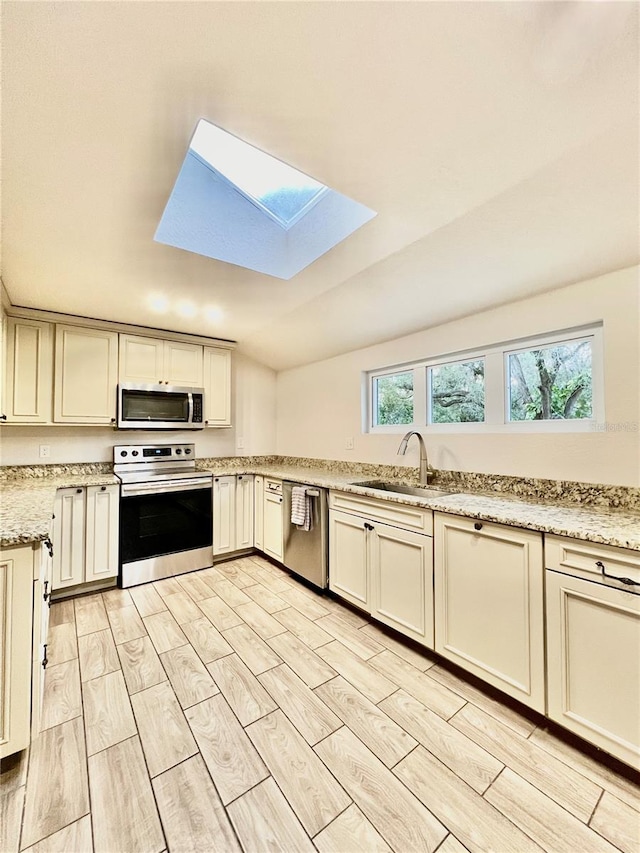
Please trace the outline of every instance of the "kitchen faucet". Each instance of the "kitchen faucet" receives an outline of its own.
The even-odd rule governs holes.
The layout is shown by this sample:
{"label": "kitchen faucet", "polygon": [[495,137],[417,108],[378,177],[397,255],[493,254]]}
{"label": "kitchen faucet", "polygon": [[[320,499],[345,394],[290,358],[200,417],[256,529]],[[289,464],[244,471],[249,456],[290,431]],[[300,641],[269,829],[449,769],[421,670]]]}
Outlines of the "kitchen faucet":
{"label": "kitchen faucet", "polygon": [[427,486],[429,477],[433,475],[433,469],[429,466],[426,448],[422,435],[418,432],[414,431],[410,431],[402,438],[398,451],[398,455],[405,455],[407,448],[409,439],[414,435],[418,439],[420,450],[420,461],[419,486]]}

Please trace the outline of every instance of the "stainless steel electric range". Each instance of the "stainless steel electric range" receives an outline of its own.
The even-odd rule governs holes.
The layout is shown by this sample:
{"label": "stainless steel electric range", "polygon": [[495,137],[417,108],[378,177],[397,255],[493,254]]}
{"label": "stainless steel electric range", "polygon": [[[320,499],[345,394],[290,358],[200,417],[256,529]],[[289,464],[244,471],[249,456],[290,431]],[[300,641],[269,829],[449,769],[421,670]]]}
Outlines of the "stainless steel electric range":
{"label": "stainless steel electric range", "polygon": [[212,475],[196,471],[195,444],[122,445],[114,447],[114,471],[121,483],[119,562],[119,586],[127,587],[211,566],[213,562]]}

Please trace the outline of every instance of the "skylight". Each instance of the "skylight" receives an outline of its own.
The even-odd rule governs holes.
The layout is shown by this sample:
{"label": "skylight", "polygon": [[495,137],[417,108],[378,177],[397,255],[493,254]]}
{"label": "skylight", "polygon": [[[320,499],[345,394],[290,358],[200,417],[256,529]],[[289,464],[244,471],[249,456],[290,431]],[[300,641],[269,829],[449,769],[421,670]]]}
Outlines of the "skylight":
{"label": "skylight", "polygon": [[328,188],[314,179],[205,120],[200,119],[190,145],[190,150],[222,177],[231,183],[251,201],[287,230],[305,214],[318,201]]}

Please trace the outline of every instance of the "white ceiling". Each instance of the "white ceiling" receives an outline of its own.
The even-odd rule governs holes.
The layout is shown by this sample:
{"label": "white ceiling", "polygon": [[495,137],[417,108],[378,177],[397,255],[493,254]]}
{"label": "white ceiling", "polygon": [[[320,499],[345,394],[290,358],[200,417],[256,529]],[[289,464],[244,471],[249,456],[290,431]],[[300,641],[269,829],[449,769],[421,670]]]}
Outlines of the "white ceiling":
{"label": "white ceiling", "polygon": [[[639,262],[638,3],[384,2],[15,2],[4,0],[2,28],[2,276],[13,304],[239,340],[240,349],[276,368],[289,367],[385,340],[488,307]],[[155,243],[152,238],[199,117],[206,118],[377,211],[379,216],[288,282]],[[154,297],[165,297],[170,308],[163,314],[150,307]]]}

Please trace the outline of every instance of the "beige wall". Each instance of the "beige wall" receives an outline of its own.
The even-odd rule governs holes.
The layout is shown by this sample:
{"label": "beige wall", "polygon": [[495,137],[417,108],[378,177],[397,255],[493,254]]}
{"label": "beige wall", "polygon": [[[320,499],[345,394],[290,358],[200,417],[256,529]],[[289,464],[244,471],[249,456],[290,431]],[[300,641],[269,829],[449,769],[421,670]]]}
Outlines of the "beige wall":
{"label": "beige wall", "polygon": [[[112,447],[116,444],[130,443],[190,441],[195,443],[197,457],[266,454],[275,452],[275,404],[276,376],[274,371],[236,352],[232,356],[232,428],[195,431],[148,432],[144,431],[115,431],[109,427],[31,426],[4,426],[0,431],[0,465],[113,461]],[[50,445],[50,458],[45,460],[39,458],[39,444]]]}
{"label": "beige wall", "polygon": [[[423,429],[431,462],[436,468],[625,485],[640,485],[640,348],[640,295],[638,266],[606,275],[338,357],[279,373],[277,384],[277,452],[281,454],[392,464],[417,465],[417,447],[412,445],[404,458],[396,455],[400,435],[367,435],[361,432],[361,377],[363,371],[459,350],[479,347],[516,338],[603,321],[605,388],[605,417],[611,431],[567,434],[431,434]],[[354,450],[345,450],[345,440],[354,437]],[[615,425],[628,425],[628,431],[615,430]]]}

